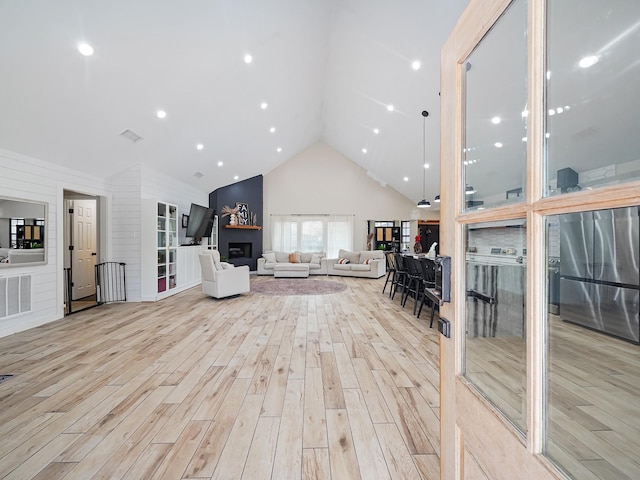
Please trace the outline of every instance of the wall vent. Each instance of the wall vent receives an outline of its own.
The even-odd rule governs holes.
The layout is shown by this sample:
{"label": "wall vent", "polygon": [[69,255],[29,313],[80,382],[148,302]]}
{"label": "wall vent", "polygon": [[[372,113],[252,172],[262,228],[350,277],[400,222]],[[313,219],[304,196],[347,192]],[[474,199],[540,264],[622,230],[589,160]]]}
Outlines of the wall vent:
{"label": "wall vent", "polygon": [[31,275],[19,275],[8,277],[0,277],[0,318],[5,318],[10,317],[24,313],[30,312],[32,308],[32,302]]}
{"label": "wall vent", "polygon": [[143,139],[143,138],[134,132],[129,129],[127,129],[122,132],[119,135],[124,138],[129,140],[134,143],[136,143],[141,140]]}

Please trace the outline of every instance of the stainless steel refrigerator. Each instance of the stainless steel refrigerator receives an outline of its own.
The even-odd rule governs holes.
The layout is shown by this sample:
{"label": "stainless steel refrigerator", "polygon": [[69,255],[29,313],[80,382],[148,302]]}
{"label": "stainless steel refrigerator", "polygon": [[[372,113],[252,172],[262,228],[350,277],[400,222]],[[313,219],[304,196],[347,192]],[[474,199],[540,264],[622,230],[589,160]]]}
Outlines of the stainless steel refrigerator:
{"label": "stainless steel refrigerator", "polygon": [[560,233],[560,315],[562,319],[638,343],[640,339],[640,270],[639,207],[631,207],[561,215],[559,219]]}

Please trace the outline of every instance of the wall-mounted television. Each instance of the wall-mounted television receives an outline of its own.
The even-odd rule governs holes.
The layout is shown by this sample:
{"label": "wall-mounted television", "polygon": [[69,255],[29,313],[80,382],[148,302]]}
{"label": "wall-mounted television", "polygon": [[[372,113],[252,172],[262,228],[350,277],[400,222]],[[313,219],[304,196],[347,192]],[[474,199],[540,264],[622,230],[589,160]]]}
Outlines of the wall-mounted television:
{"label": "wall-mounted television", "polygon": [[186,233],[186,237],[197,238],[209,237],[211,234],[214,221],[215,209],[191,203],[188,224]]}

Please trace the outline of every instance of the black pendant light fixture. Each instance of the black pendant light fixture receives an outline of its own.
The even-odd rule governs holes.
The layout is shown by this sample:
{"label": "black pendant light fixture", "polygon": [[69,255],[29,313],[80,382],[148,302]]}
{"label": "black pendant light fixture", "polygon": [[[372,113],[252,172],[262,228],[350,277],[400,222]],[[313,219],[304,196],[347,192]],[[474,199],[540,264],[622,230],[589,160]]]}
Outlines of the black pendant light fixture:
{"label": "black pendant light fixture", "polygon": [[426,208],[431,207],[431,203],[426,199],[426,190],[425,192],[426,184],[426,167],[425,169],[426,161],[426,118],[429,114],[426,110],[422,111],[423,121],[423,160],[422,164],[423,174],[423,198],[417,204],[417,208]]}

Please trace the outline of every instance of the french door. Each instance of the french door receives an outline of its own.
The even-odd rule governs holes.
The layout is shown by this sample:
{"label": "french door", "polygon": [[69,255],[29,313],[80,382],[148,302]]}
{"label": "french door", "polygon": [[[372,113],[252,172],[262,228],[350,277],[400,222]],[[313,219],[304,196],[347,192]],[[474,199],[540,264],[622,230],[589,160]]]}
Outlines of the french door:
{"label": "french door", "polygon": [[[441,307],[441,317],[451,322],[451,338],[440,337],[441,387],[441,479],[487,479],[602,478],[622,472],[632,479],[638,466],[634,458],[624,459],[635,430],[624,427],[638,417],[625,406],[616,410],[616,397],[606,392],[611,378],[619,379],[628,357],[632,366],[635,351],[624,341],[567,323],[551,307],[556,298],[553,262],[561,262],[562,215],[637,206],[640,202],[640,163],[637,156],[640,140],[627,129],[640,123],[640,103],[628,85],[637,85],[640,5],[623,0],[472,0],[444,46],[441,61],[441,173],[440,254],[452,257],[452,301]],[[599,372],[574,362],[574,349],[589,361],[610,353],[615,361],[607,372]],[[638,305],[632,303],[625,321],[637,331]],[[562,349],[558,349],[559,333],[570,332]],[[585,297],[598,308],[610,300]],[[634,398],[634,394],[622,388],[619,398]],[[592,49],[591,55],[580,58],[581,48]],[[577,455],[571,449],[577,445],[584,447]],[[570,342],[581,337],[580,349]],[[602,69],[587,69],[601,61]],[[594,347],[608,341],[612,347]],[[566,380],[572,374],[581,381]]]}

